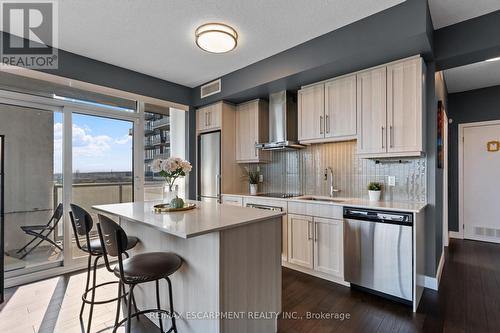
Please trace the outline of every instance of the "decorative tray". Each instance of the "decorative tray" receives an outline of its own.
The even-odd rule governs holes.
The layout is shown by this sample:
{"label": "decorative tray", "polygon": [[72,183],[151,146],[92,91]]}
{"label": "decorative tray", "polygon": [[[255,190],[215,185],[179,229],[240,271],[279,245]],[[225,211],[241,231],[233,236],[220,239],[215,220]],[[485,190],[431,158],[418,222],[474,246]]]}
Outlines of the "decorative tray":
{"label": "decorative tray", "polygon": [[190,210],[196,208],[196,204],[189,203],[185,203],[183,208],[171,208],[169,203],[165,203],[163,204],[158,204],[153,206],[154,208],[154,212],[157,213],[162,213],[179,211],[183,211]]}

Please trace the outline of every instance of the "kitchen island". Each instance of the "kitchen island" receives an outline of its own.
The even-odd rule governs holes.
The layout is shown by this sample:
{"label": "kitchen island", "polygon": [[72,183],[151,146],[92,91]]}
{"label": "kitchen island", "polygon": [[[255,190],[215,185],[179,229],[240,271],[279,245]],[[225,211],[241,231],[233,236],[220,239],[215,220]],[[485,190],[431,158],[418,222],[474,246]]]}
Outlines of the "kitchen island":
{"label": "kitchen island", "polygon": [[[118,218],[127,235],[139,237],[140,243],[130,252],[132,254],[157,251],[174,252],[183,258],[184,263],[180,270],[172,274],[174,308],[178,315],[177,324],[178,332],[252,332],[267,333],[276,332],[276,318],[281,309],[281,218],[284,213],[280,212],[222,205],[216,203],[189,201],[196,204],[197,208],[193,210],[158,214],[153,212],[153,205],[159,202],[140,202],[93,206],[96,211]],[[155,291],[154,282],[136,286],[134,292],[139,309],[156,308]],[[162,307],[168,309],[168,287],[161,282]],[[164,319],[165,328],[170,324],[169,319]],[[159,320],[151,318],[157,325]]]}

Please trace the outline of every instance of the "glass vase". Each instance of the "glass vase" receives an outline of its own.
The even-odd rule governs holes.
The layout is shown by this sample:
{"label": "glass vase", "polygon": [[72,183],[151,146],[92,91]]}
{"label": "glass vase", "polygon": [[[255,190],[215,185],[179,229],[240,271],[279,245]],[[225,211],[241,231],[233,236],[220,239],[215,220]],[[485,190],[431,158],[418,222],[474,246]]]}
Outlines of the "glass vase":
{"label": "glass vase", "polygon": [[165,203],[170,203],[170,201],[178,196],[178,185],[173,185],[165,184],[163,188],[163,200],[161,200]]}

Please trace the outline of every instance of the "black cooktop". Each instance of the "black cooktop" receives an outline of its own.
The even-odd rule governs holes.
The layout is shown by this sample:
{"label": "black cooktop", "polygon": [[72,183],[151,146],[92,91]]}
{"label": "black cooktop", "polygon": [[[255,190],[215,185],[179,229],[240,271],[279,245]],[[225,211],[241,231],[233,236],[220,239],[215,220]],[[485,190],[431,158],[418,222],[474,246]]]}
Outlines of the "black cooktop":
{"label": "black cooktop", "polygon": [[262,194],[258,194],[258,196],[266,197],[279,198],[283,198],[283,199],[295,197],[301,196],[301,194],[293,193],[260,193]]}

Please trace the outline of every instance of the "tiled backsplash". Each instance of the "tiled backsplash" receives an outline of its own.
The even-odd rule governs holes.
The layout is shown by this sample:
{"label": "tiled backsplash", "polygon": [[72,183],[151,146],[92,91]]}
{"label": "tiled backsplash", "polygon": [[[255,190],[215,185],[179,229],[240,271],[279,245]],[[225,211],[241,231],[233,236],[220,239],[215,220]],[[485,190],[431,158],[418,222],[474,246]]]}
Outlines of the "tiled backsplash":
{"label": "tiled backsplash", "polygon": [[[367,184],[372,181],[384,182],[383,200],[426,202],[426,158],[413,158],[403,159],[407,163],[376,164],[374,160],[362,159],[356,155],[356,141],[343,142],[311,145],[304,149],[293,151],[272,151],[272,163],[260,165],[264,178],[264,183],[260,185],[260,192],[279,192],[324,195],[329,195],[329,181],[325,181],[325,169],[329,166],[333,167],[334,177],[334,187],[342,191],[335,195],[339,197],[367,198]],[[387,187],[387,176],[396,176],[396,187]]]}

